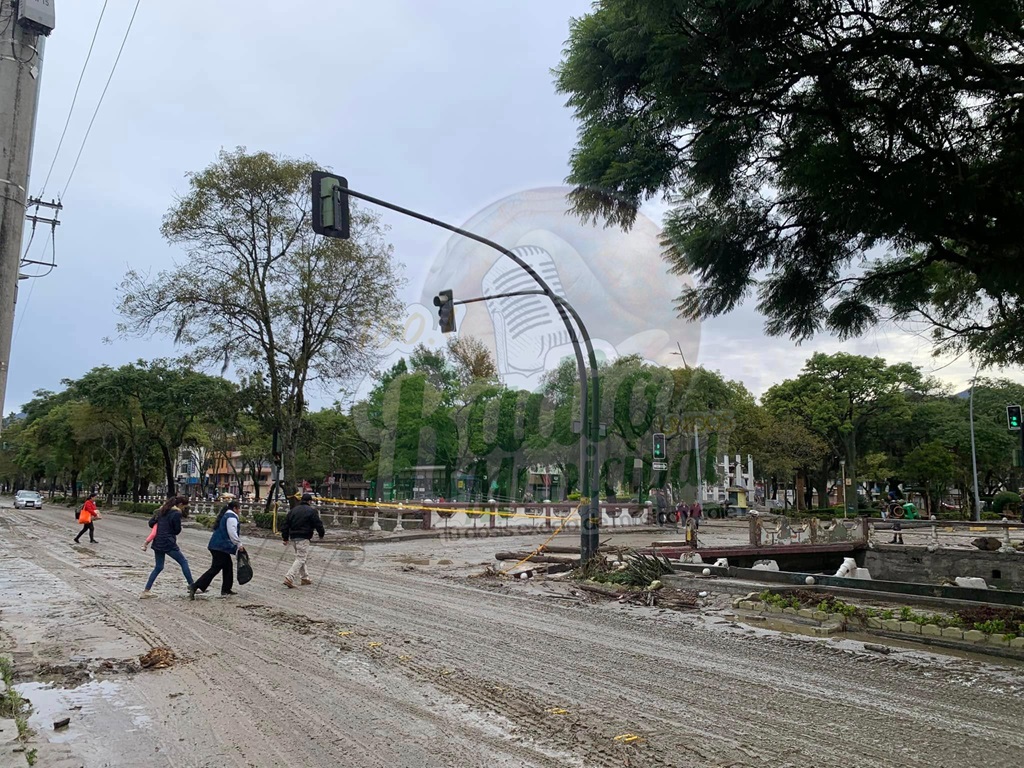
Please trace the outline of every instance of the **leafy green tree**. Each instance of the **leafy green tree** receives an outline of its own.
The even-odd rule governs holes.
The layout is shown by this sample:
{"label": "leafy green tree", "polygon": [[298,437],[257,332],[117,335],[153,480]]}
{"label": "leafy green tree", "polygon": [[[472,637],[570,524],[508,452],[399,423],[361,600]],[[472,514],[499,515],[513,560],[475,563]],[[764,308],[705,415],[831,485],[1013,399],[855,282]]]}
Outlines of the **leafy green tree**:
{"label": "leafy green tree", "polygon": [[831,454],[822,458],[817,484],[820,499],[827,499],[829,480],[833,469],[831,455],[846,459],[846,476],[857,479],[858,441],[866,431],[902,418],[909,410],[908,394],[926,392],[930,387],[917,368],[908,364],[886,365],[882,359],[839,353],[832,355],[816,353],[806,363],[800,376],[773,386],[765,393],[763,404],[775,418],[796,421],[829,445]]}
{"label": "leafy green tree", "polygon": [[940,442],[934,439],[914,449],[904,460],[904,471],[908,478],[920,486],[923,490],[929,514],[938,516],[941,500],[955,479],[955,464],[953,454]]}
{"label": "leafy green tree", "polygon": [[677,272],[694,274],[700,287],[679,297],[683,313],[711,317],[728,311],[755,291],[770,333],[805,339],[824,328],[846,338],[887,317],[922,319],[932,324],[940,349],[969,349],[986,362],[1016,363],[1024,352],[1024,272],[1020,268],[1019,222],[1024,218],[1024,133],[1020,123],[1024,5],[1014,0],[947,2],[894,0],[804,3],[787,0],[598,0],[590,13],[574,21],[556,83],[581,123],[569,175],[578,211],[629,227],[644,199],[667,193],[675,202],[665,227],[669,261]]}
{"label": "leafy green tree", "polygon": [[167,334],[193,352],[196,361],[219,360],[248,376],[263,372],[269,394],[269,420],[280,432],[285,466],[294,466],[295,448],[310,385],[334,385],[370,367],[378,339],[392,337],[398,310],[397,291],[400,281],[378,217],[357,207],[352,210],[350,241],[316,237],[311,230],[309,179],[316,164],[240,149],[222,152],[215,163],[188,177],[189,191],[173,203],[161,227],[166,240],[187,250],[188,258],[152,278],[131,269],[120,286],[121,333],[138,335]]}

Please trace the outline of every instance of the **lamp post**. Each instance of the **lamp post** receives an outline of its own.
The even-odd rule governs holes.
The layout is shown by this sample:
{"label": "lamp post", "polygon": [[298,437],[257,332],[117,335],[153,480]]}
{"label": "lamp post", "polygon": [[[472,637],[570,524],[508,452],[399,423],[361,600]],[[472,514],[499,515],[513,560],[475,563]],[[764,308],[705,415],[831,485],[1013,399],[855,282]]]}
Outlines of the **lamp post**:
{"label": "lamp post", "polygon": [[842,479],[843,502],[844,512],[844,520],[847,516],[848,504],[847,496],[845,467],[846,465],[846,459],[840,459]]}
{"label": "lamp post", "polygon": [[974,495],[974,508],[972,517],[974,521],[980,521],[981,505],[978,477],[975,437],[973,403],[976,380],[981,367],[980,364],[975,372],[971,385],[969,405],[969,417],[971,442],[972,464]]}

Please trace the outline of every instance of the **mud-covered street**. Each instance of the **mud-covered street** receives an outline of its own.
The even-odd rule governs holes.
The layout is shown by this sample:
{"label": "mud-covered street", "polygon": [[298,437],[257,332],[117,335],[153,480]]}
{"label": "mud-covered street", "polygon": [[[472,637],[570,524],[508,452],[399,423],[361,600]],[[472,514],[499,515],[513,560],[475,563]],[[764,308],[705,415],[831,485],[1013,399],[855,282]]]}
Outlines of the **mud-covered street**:
{"label": "mud-covered street", "polygon": [[[97,545],[72,543],[77,527],[64,507],[30,511],[0,509],[0,654],[14,658],[15,685],[32,704],[38,766],[377,766],[419,768],[439,766],[858,766],[1018,766],[1024,745],[1024,670],[1016,665],[899,649],[879,655],[852,641],[784,635],[736,624],[724,611],[679,612],[566,599],[530,584],[477,575],[508,542],[423,540],[358,547],[315,543],[310,560],[313,585],[289,591],[281,583],[291,555],[277,540],[248,540],[256,577],[234,597],[218,597],[219,579],[207,595],[189,603],[179,567],[169,560],[150,600],[138,599],[153,558],[139,549],[147,531],[143,519],[106,515],[97,525]],[[208,567],[207,532],[192,527],[178,538],[196,576]],[[178,657],[165,669],[140,669],[137,658],[153,647],[167,647]],[[22,753],[13,753],[5,729],[0,766],[27,764]],[[53,721],[70,716],[69,727],[55,732]]]}

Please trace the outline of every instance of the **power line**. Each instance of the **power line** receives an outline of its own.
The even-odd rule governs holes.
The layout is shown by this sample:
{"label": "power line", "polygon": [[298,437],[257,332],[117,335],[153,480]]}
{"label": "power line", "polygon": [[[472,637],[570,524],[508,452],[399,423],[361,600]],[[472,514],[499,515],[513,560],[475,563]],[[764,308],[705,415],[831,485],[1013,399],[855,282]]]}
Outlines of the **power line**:
{"label": "power line", "polygon": [[108,0],[104,0],[103,6],[100,13],[85,60],[82,67],[78,81],[64,127],[48,172],[42,186],[42,190],[39,196],[42,197],[45,193],[45,189],[51,177],[70,123],[81,85],[83,81],[87,66],[90,60],[104,14],[107,6]]}
{"label": "power line", "polygon": [[94,123],[103,102],[104,98],[117,67],[135,19],[141,0],[137,0],[130,20],[117,55],[84,137],[74,164],[68,178],[60,198],[64,197],[77,168]]}

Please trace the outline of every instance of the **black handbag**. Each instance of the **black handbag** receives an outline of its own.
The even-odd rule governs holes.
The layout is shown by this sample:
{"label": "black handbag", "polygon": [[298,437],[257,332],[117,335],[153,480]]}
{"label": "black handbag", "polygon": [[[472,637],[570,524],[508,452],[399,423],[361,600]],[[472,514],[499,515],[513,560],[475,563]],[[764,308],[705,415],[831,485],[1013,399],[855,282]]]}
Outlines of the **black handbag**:
{"label": "black handbag", "polygon": [[247,584],[253,577],[253,571],[248,554],[244,551],[239,551],[237,555],[237,580],[240,585]]}

